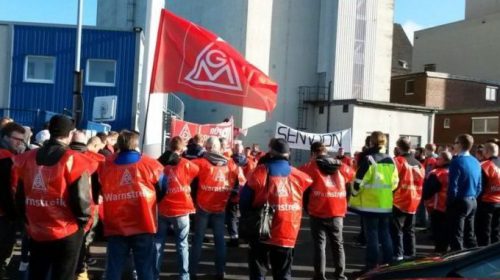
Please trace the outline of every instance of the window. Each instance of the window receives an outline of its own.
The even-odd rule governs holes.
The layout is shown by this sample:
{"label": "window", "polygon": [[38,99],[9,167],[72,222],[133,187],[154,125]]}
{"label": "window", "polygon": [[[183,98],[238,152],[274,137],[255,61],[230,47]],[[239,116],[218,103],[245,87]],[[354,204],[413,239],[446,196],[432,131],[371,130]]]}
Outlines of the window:
{"label": "window", "polygon": [[409,69],[409,65],[407,61],[402,59],[399,59],[398,61],[398,65],[404,69]]}
{"label": "window", "polygon": [[414,149],[418,147],[421,147],[421,136],[404,135],[400,135],[400,139],[401,137],[405,137],[409,139],[410,140],[411,148]]}
{"label": "window", "polygon": [[413,95],[414,93],[415,87],[414,89],[415,85],[415,80],[408,80],[406,81],[405,82],[405,95]]}
{"label": "window", "polygon": [[499,118],[497,117],[476,117],[472,118],[472,133],[475,134],[493,134],[498,133]]}
{"label": "window", "polygon": [[348,104],[344,104],[343,107],[343,113],[348,113],[349,111],[349,105]]}
{"label": "window", "polygon": [[448,118],[444,118],[443,125],[444,128],[450,128],[450,119]]}
{"label": "window", "polygon": [[497,89],[498,89],[497,87],[487,86],[486,89],[486,95],[485,99],[488,101],[496,101]]}
{"label": "window", "polygon": [[87,60],[86,75],[86,85],[99,86],[115,86],[116,61],[112,60],[89,59]]}
{"label": "window", "polygon": [[457,276],[467,278],[483,278],[496,279],[500,278],[500,259],[496,256],[485,260],[478,261],[456,271]]}
{"label": "window", "polygon": [[436,71],[436,64],[425,64],[424,67],[424,71]]}
{"label": "window", "polygon": [[39,83],[54,83],[55,69],[55,57],[43,56],[32,56],[30,55],[25,57],[24,74],[24,82]]}
{"label": "window", "polygon": [[319,109],[319,114],[324,114],[324,106],[320,106]]}

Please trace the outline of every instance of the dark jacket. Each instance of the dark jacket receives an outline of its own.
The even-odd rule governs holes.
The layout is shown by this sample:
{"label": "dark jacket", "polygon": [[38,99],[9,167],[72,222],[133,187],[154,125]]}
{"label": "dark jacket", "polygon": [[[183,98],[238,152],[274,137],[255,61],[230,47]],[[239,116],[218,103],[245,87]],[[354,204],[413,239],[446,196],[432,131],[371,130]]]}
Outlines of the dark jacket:
{"label": "dark jacket", "polygon": [[[11,184],[12,186],[11,177],[11,173],[13,162],[11,158],[0,159],[0,209],[4,212],[6,217],[11,220],[16,220],[16,210],[12,191]],[[0,138],[0,149],[4,149],[13,152],[9,145]]]}
{"label": "dark jacket", "polygon": [[184,152],[183,157],[190,159],[201,158],[203,155],[204,151],[203,147],[197,144],[194,144],[192,143],[187,145],[187,150]]}
{"label": "dark jacket", "polygon": [[174,166],[178,164],[180,160],[180,156],[176,153],[169,151],[165,151],[158,159],[158,160],[163,166],[170,165],[174,165]]}
{"label": "dark jacket", "polygon": [[[423,200],[427,200],[433,197],[436,193],[440,192],[441,188],[443,187],[435,174],[430,174],[424,182],[422,198]],[[439,168],[449,168],[449,164],[445,164],[447,165],[439,166]]]}

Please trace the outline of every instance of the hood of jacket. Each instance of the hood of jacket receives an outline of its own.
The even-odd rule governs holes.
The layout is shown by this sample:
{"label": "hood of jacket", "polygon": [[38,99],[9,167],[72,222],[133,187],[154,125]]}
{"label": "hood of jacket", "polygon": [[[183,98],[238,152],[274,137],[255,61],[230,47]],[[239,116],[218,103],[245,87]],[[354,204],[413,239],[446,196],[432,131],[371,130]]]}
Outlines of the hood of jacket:
{"label": "hood of jacket", "polygon": [[342,163],[341,161],[332,157],[328,156],[318,156],[315,161],[320,171],[325,174],[330,175],[336,172],[340,167]]}
{"label": "hood of jacket", "polygon": [[204,150],[202,146],[195,144],[189,144],[188,143],[187,148],[184,154],[185,157],[190,159],[199,158],[203,156],[203,154]]}
{"label": "hood of jacket", "polygon": [[209,161],[212,165],[219,166],[224,166],[228,164],[228,159],[223,156],[223,155],[211,152],[205,152],[203,155],[203,157]]}
{"label": "hood of jacket", "polygon": [[234,162],[239,166],[246,166],[248,162],[248,160],[245,154],[234,154],[231,156]]}
{"label": "hood of jacket", "polygon": [[180,161],[181,157],[177,153],[170,151],[165,151],[158,159],[158,160],[163,166],[170,165],[174,166],[178,164]]}

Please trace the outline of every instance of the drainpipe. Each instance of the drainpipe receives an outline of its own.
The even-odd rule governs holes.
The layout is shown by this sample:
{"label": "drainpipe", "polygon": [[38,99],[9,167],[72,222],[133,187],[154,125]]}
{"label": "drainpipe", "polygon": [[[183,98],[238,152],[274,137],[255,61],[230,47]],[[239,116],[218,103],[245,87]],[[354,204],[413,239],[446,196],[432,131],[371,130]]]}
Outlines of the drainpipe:
{"label": "drainpipe", "polygon": [[328,95],[327,112],[327,120],[326,131],[327,133],[330,132],[330,121],[331,107],[332,93],[331,95],[332,87],[332,81],[329,81],[328,88]]}
{"label": "drainpipe", "polygon": [[75,122],[75,125],[78,129],[80,126],[84,108],[83,99],[83,72],[80,65],[81,55],[81,42],[82,30],[83,8],[83,0],[78,0],[77,28],[76,45],[75,61],[74,80],[73,103],[72,110],[72,116]]}

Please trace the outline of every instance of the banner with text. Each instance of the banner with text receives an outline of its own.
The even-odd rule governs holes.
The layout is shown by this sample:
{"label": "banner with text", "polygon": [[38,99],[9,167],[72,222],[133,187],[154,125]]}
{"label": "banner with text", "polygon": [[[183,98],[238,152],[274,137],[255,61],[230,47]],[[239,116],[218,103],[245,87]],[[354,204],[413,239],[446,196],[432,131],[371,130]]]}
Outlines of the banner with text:
{"label": "banner with text", "polygon": [[329,151],[337,151],[339,147],[343,147],[345,152],[351,153],[351,129],[347,129],[345,130],[318,134],[305,132],[294,129],[279,122],[277,123],[275,138],[280,138],[285,139],[288,143],[290,148],[297,149],[306,150],[310,150],[311,144],[318,141],[323,143]]}
{"label": "banner with text", "polygon": [[232,117],[228,122],[224,122],[215,124],[205,124],[203,125],[189,122],[173,118],[171,126],[171,137],[179,136],[186,142],[196,134],[200,134],[202,138],[203,142],[211,136],[222,137],[228,139],[229,144],[232,148],[233,143],[234,123]]}

